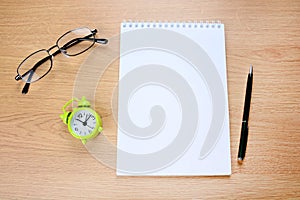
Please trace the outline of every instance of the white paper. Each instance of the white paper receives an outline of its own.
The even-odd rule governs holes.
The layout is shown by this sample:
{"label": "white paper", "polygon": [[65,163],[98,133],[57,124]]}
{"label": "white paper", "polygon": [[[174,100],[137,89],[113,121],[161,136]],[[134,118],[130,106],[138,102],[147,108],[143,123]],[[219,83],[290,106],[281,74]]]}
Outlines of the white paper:
{"label": "white paper", "polygon": [[[191,176],[210,175],[231,175],[229,120],[226,68],[224,25],[219,23],[214,24],[200,23],[140,23],[123,22],[121,26],[121,51],[119,78],[119,97],[117,175],[132,175],[136,176],[153,175]],[[179,129],[182,143],[178,140]],[[189,132],[184,130],[194,130]]]}

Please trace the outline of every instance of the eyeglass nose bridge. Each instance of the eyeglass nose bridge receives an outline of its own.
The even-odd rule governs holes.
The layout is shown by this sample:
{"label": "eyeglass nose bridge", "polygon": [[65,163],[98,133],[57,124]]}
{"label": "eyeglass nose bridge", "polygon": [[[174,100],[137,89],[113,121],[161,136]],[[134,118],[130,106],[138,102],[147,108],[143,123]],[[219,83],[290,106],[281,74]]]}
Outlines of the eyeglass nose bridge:
{"label": "eyeglass nose bridge", "polygon": [[51,56],[50,52],[52,49],[57,48],[59,47],[56,45],[54,45],[47,50]]}

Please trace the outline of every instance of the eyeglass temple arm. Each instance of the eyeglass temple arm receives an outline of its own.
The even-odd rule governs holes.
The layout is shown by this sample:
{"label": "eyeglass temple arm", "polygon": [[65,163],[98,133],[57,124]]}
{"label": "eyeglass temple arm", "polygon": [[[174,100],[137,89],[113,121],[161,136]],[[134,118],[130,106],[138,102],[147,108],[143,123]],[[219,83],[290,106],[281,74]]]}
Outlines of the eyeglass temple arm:
{"label": "eyeglass temple arm", "polygon": [[24,86],[22,90],[22,94],[27,94],[29,90],[30,83],[27,82]]}
{"label": "eyeglass temple arm", "polygon": [[89,38],[93,35],[91,34],[87,36],[82,38],[77,38],[73,39],[68,42],[62,47],[61,48],[61,49],[66,50],[71,47],[83,41],[95,41],[97,43],[103,44],[107,44],[108,42],[108,40],[107,39],[99,38]]}
{"label": "eyeglass temple arm", "polygon": [[[95,40],[96,43],[105,44],[107,44],[108,40],[107,39],[99,38],[95,38]],[[82,41],[93,41],[94,39],[92,38],[78,38],[73,40],[78,40],[78,43]]]}
{"label": "eyeglass temple arm", "polygon": [[95,42],[98,43],[103,44],[107,44],[108,42],[108,40],[106,39],[101,38],[97,39],[99,38],[95,38]]}
{"label": "eyeglass temple arm", "polygon": [[[98,43],[103,44],[107,44],[108,40],[106,39],[100,38],[102,39],[98,38],[95,38],[95,42]],[[92,35],[89,35],[81,39],[93,40],[94,39],[90,38],[91,36],[96,34],[98,32],[97,29],[95,29],[91,31],[92,33]]]}
{"label": "eyeglass temple arm", "polygon": [[66,50],[71,47],[83,41],[95,41],[96,43],[105,44],[109,41],[106,39],[91,38],[89,38],[93,36],[97,33],[97,29],[91,30],[92,34],[90,34],[82,38],[77,38],[73,39],[65,44],[61,49]]}
{"label": "eyeglass temple arm", "polygon": [[22,94],[27,94],[29,90],[30,84],[30,82],[34,73],[34,70],[30,70],[30,73],[26,83],[23,88],[22,90]]}

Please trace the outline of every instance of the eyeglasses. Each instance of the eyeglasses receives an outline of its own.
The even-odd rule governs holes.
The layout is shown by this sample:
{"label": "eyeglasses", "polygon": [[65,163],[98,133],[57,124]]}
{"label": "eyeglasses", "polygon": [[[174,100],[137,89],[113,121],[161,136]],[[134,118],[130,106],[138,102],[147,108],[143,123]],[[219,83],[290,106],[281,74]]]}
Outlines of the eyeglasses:
{"label": "eyeglasses", "polygon": [[[97,29],[91,30],[87,27],[83,27],[68,31],[64,34],[57,40],[56,44],[48,49],[42,49],[35,52],[31,54],[21,62],[17,69],[17,75],[15,78],[16,81],[22,80],[26,83],[21,93],[25,94],[28,92],[30,84],[39,80],[46,76],[50,71],[52,67],[53,63],[53,57],[61,53],[67,56],[76,56],[86,51],[92,47],[96,43],[105,44],[109,41],[106,39],[99,39],[95,38],[95,34],[97,33]],[[50,54],[50,51],[55,48],[59,49],[52,54]]]}

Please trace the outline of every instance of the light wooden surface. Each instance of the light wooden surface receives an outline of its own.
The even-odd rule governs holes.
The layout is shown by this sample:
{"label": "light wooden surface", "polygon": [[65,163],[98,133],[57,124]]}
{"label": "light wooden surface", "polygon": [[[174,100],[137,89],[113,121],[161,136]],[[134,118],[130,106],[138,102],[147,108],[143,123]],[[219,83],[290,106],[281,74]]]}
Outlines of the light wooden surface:
{"label": "light wooden surface", "polygon": [[[0,199],[158,199],[296,199],[300,198],[300,19],[300,4],[299,0],[273,1],[236,1],[232,0],[180,1],[119,1],[115,0],[57,1],[5,1],[0,2],[0,60],[1,65],[0,76],[1,80],[0,89],[1,104],[0,127]],[[28,95],[21,95],[22,84],[14,80],[18,64],[28,55],[36,50],[52,46],[60,35],[70,29],[82,26],[101,29],[99,36],[110,38],[119,33],[120,24],[124,19],[141,20],[166,20],[170,21],[221,20],[225,25],[231,137],[232,176],[228,177],[117,177],[114,170],[103,165],[88,154],[83,145],[68,134],[66,126],[60,120],[61,107],[72,95],[74,82],[78,69],[89,53],[72,58],[67,58],[61,55],[55,57],[53,69],[45,78],[32,86]],[[111,103],[112,89],[118,79],[118,63],[114,63],[105,76],[105,83],[98,86],[96,108],[102,114],[107,136],[112,142],[116,143],[116,128],[112,120]],[[236,162],[247,72],[250,64],[254,66],[254,79],[250,126],[249,140],[245,162],[241,167]]]}

